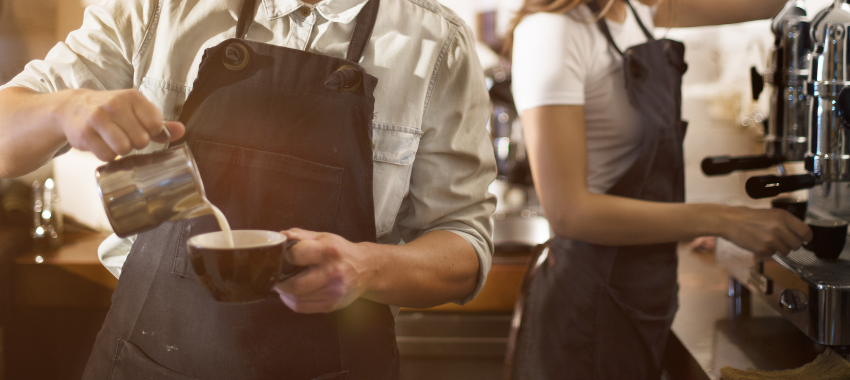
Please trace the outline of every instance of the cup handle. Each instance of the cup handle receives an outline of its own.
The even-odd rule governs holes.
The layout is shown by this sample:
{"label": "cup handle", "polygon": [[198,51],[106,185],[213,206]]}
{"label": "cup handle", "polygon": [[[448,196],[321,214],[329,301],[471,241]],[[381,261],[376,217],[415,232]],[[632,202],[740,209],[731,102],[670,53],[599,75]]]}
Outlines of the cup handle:
{"label": "cup handle", "polygon": [[[307,268],[306,266],[297,266],[285,261],[281,266],[281,273],[278,281],[283,281],[298,274]],[[285,251],[288,252],[291,248],[293,246],[301,241],[293,239],[291,240],[287,240],[285,244]]]}

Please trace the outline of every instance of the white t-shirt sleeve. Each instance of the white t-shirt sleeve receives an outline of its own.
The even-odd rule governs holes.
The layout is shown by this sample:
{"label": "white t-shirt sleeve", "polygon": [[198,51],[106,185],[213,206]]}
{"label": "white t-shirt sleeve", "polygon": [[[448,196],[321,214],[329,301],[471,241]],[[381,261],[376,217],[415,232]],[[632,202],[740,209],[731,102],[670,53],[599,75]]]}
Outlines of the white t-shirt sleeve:
{"label": "white t-shirt sleeve", "polygon": [[519,112],[536,107],[548,105],[585,105],[585,86],[591,54],[591,41],[587,26],[565,14],[535,13],[522,20],[515,30],[512,57],[512,74],[513,92],[517,108]]}

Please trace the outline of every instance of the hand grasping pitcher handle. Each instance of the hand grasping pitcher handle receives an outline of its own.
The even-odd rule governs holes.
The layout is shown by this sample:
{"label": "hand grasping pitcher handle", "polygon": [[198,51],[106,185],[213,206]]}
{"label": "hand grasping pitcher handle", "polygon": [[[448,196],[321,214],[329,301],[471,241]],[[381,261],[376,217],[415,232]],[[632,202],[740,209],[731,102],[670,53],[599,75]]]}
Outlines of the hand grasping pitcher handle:
{"label": "hand grasping pitcher handle", "polygon": [[164,129],[168,138],[180,139],[186,131],[182,123],[173,121],[165,121],[161,110],[136,89],[104,91],[81,89],[57,92],[54,96],[61,97],[55,110],[56,125],[72,147],[85,151],[90,151],[102,161],[110,161],[119,156],[129,154],[133,149],[140,150],[148,146],[152,140],[156,142]]}

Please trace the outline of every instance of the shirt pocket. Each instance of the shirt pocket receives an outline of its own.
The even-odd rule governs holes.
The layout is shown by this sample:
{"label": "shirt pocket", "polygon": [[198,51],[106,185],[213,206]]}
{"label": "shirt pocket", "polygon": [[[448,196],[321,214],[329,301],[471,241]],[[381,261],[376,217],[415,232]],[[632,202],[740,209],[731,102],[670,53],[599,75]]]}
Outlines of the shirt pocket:
{"label": "shirt pocket", "polygon": [[412,167],[416,156],[422,131],[414,128],[374,122],[372,126],[373,160],[373,192],[375,207],[376,230],[378,236],[384,235],[392,229],[402,201],[409,191],[409,185]]}
{"label": "shirt pocket", "polygon": [[148,77],[144,77],[139,87],[139,91],[162,111],[164,119],[168,121],[175,121],[179,119],[184,104],[192,88],[190,87],[173,83]]}

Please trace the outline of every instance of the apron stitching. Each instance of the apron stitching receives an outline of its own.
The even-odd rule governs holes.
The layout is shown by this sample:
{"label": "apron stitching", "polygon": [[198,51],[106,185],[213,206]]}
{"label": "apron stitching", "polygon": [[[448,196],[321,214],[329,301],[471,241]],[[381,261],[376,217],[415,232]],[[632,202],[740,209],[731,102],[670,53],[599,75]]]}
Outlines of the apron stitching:
{"label": "apron stitching", "polygon": [[118,338],[115,353],[113,357],[112,365],[110,370],[109,379],[112,379],[115,367],[115,364],[123,346],[122,343],[122,339]]}
{"label": "apron stitching", "polygon": [[183,221],[180,221],[178,229],[179,233],[178,232],[177,246],[175,252],[172,268],[172,273],[176,274],[180,276],[185,276],[185,274],[182,269],[183,268],[178,268],[178,263],[180,256],[180,246],[183,242],[183,237],[185,230],[185,225]]}
{"label": "apron stitching", "polygon": [[334,219],[332,227],[332,231],[337,231],[337,223],[339,222],[339,218],[337,218],[342,190],[341,190],[343,181],[344,183],[345,173],[345,168],[342,168],[342,171],[339,176],[340,178],[340,182],[336,192],[335,206],[334,208],[333,217]]}

